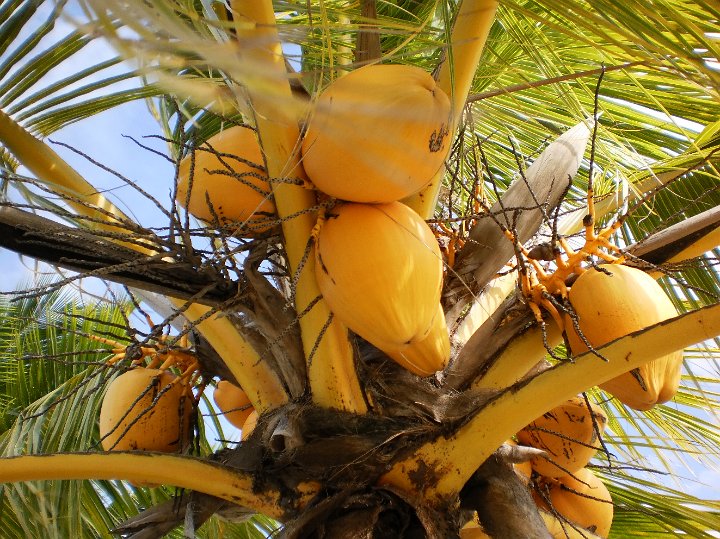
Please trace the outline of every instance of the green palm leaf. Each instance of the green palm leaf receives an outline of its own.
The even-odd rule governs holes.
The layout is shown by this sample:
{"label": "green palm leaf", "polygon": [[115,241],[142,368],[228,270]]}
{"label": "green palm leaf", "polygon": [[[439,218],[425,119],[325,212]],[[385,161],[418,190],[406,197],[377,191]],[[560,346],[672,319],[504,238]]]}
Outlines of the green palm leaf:
{"label": "green palm leaf", "polygon": [[[153,85],[141,83],[137,71],[122,62],[122,58],[106,46],[101,48],[97,39],[82,30],[73,30],[62,17],[66,1],[56,3],[45,0],[4,2],[0,14],[0,108],[12,116],[31,132],[44,136],[72,123],[130,101],[157,95],[158,91]],[[14,160],[7,155],[1,162],[14,169]],[[60,37],[54,36],[64,28],[68,30]],[[88,60],[88,49],[94,50],[92,59]],[[75,63],[77,69],[66,69]]]}

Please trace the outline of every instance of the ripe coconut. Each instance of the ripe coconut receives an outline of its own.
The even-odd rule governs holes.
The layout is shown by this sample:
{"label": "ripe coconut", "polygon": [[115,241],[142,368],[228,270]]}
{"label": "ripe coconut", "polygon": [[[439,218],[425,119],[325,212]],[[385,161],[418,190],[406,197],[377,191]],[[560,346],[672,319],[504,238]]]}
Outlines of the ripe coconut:
{"label": "ripe coconut", "polygon": [[190,423],[193,412],[193,399],[187,386],[179,383],[172,383],[178,378],[173,374],[165,370],[136,368],[117,377],[109,386],[103,398],[100,412],[99,429],[103,448],[108,451],[144,450],[148,451],[179,452],[189,443],[191,436]]}
{"label": "ripe coconut", "polygon": [[[347,203],[340,204],[331,210],[317,237],[316,248],[316,276],[319,287],[329,307],[338,318],[353,331],[381,350],[390,352],[425,339],[436,324],[442,281],[442,259],[436,239],[427,224],[412,210],[400,202],[378,205]],[[420,372],[436,371],[435,366],[424,366]],[[439,361],[438,366],[444,365],[444,361]]]}
{"label": "ripe coconut", "polygon": [[318,189],[334,197],[356,202],[384,203],[402,199],[422,189],[444,165],[449,142],[448,129],[451,107],[449,98],[437,85],[431,75],[418,67],[403,65],[378,65],[364,66],[336,80],[323,91],[316,103],[302,145],[303,166],[310,179]]}
{"label": "ripe coconut", "polygon": [[442,306],[438,304],[437,313],[433,320],[431,328],[427,335],[422,339],[403,344],[395,348],[389,347],[384,352],[391,358],[408,370],[422,377],[430,376],[445,367],[450,357],[450,347],[449,334]]}
{"label": "ripe coconut", "polygon": [[[651,277],[639,269],[617,264],[600,265],[601,271],[590,269],[581,274],[570,289],[569,299],[579,319],[579,326],[586,339],[594,347],[599,347],[613,340],[678,315],[676,309],[659,284]],[[626,405],[638,410],[648,410],[658,403],[665,402],[673,398],[679,386],[683,352],[680,350],[649,362],[638,368],[601,384],[601,388],[613,395]],[[566,321],[567,336],[573,355],[581,354],[589,349],[578,335],[568,317]]]}
{"label": "ripe coconut", "polygon": [[[590,531],[601,537],[607,537],[611,528],[614,512],[612,499],[607,488],[599,478],[586,467],[574,473],[575,478],[569,476],[555,480],[550,479],[543,483],[547,488],[547,497],[553,509],[563,517],[580,528]],[[547,502],[535,492],[533,496],[540,509],[550,510]],[[566,538],[565,532],[561,532],[553,536],[559,538]]]}
{"label": "ripe coconut", "polygon": [[589,410],[584,398],[576,397],[542,415],[516,434],[521,444],[544,450],[548,453],[549,460],[541,457],[531,460],[532,468],[543,476],[556,478],[568,476],[568,472],[574,473],[586,466],[592,457],[600,447],[595,425],[602,435],[607,423],[607,417],[599,407],[591,402]]}
{"label": "ripe coconut", "polygon": [[214,391],[213,396],[214,401],[225,417],[232,425],[240,429],[254,409],[251,404],[247,394],[239,387],[226,380],[221,380],[217,385]]}
{"label": "ripe coconut", "polygon": [[235,126],[218,133],[194,151],[194,166],[191,176],[192,158],[188,156],[181,160],[179,167],[179,178],[176,198],[179,203],[198,219],[211,223],[215,221],[213,210],[221,225],[238,224],[237,236],[247,236],[265,231],[273,226],[275,210],[262,152],[254,131],[243,126]]}

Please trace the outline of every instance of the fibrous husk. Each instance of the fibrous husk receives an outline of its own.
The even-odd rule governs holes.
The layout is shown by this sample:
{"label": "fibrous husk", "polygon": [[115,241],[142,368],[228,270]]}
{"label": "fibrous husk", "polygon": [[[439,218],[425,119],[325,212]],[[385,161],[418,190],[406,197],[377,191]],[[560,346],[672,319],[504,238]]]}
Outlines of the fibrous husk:
{"label": "fibrous husk", "polygon": [[275,209],[262,152],[255,133],[252,129],[242,126],[235,126],[218,133],[194,151],[194,161],[189,155],[180,162],[178,171],[179,177],[176,197],[178,202],[197,218],[208,223],[214,223],[217,219],[220,225],[226,226],[232,224],[237,225],[236,235],[245,237],[268,230],[275,224]]}
{"label": "fibrous husk", "polygon": [[[339,204],[331,210],[317,237],[316,252],[316,275],[319,287],[330,308],[337,317],[354,332],[381,350],[391,352],[418,343],[427,337],[438,323],[440,294],[442,283],[442,260],[437,242],[429,227],[413,210],[398,202],[378,205],[350,203]],[[425,354],[417,354],[416,362],[423,358],[423,365],[415,364],[416,371],[426,375],[444,367],[448,357],[427,358]],[[438,338],[434,333],[429,339],[438,339],[442,347],[442,332]]]}
{"label": "fibrous husk", "polygon": [[417,67],[405,65],[369,65],[356,70],[336,80],[324,90],[317,101],[302,145],[303,165],[308,176],[318,189],[336,198],[358,202],[384,203],[402,199],[422,189],[444,165],[448,143],[448,128],[450,116],[450,100],[429,73]]}
{"label": "fibrous husk", "polygon": [[531,461],[532,468],[541,475],[554,478],[567,477],[569,473],[574,473],[586,466],[592,457],[600,447],[597,433],[602,433],[607,423],[607,417],[599,407],[591,403],[589,408],[583,397],[576,397],[552,409],[517,433],[517,438],[521,444],[544,450],[549,458],[536,458]]}
{"label": "fibrous husk", "polygon": [[450,347],[449,334],[442,307],[438,303],[438,311],[433,320],[431,328],[427,335],[420,340],[407,343],[395,348],[389,348],[385,351],[389,357],[410,371],[419,376],[430,376],[435,372],[444,368],[450,358]]}
{"label": "fibrous husk", "polygon": [[242,430],[241,439],[244,441],[251,435],[255,428],[257,424],[258,420],[258,411],[253,408],[251,412],[247,417],[244,423],[241,428]]}
{"label": "fibrous husk", "polygon": [[[571,287],[569,300],[578,318],[581,331],[587,341],[596,348],[630,333],[676,316],[678,312],[659,284],[651,277],[639,269],[617,264],[602,264],[599,270],[589,269],[580,275]],[[656,359],[635,370],[627,372],[599,386],[614,396],[626,405],[637,410],[648,410],[658,403],[665,402],[673,398],[679,385],[683,354],[681,350]],[[576,332],[568,316],[566,324],[567,335],[573,354],[581,354],[589,349]]]}

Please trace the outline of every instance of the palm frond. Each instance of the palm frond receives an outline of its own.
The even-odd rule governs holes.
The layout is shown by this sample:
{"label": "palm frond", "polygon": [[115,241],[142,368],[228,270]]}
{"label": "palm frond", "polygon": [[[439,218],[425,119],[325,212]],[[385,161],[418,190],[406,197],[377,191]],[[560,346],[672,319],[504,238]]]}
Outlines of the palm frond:
{"label": "palm frond", "polygon": [[[66,1],[33,0],[29,2],[4,2],[0,19],[0,101],[0,108],[12,116],[31,132],[41,136],[45,136],[69,124],[132,100],[142,99],[159,94],[157,88],[140,80],[135,70],[106,45],[102,46],[98,40],[83,29],[76,29],[68,23],[64,13]],[[14,169],[16,163],[9,157],[2,161],[4,165]],[[78,68],[67,69],[74,63]]]}

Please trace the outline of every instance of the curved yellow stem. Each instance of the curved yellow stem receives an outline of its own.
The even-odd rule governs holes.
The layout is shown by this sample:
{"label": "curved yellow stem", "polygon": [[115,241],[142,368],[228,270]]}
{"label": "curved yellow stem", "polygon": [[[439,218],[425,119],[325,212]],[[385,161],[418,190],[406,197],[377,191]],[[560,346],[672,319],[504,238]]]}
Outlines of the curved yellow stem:
{"label": "curved yellow stem", "polygon": [[[451,97],[452,109],[450,134],[455,133],[482,53],[499,4],[498,0],[463,0],[454,23],[446,59],[441,66],[437,84]],[[426,187],[417,194],[403,201],[425,219],[431,218],[434,212],[444,172],[444,166]]]}
{"label": "curved yellow stem", "polygon": [[[364,414],[367,409],[354,367],[354,357],[347,330],[337,319],[333,319],[330,310],[322,299],[315,277],[314,247],[309,239],[317,218],[315,193],[302,187],[285,183],[274,183],[273,193],[278,214],[282,221],[285,248],[293,274],[298,273],[295,296],[296,309],[299,314],[307,310],[299,322],[305,354],[308,361],[308,376],[313,400],[320,405]],[[292,95],[275,22],[275,15],[271,1],[266,0],[236,0],[231,3],[234,13],[240,54],[248,65],[256,65],[260,71],[247,74],[242,82],[249,94],[270,177],[281,179],[291,178],[306,179],[300,160],[299,102]]]}
{"label": "curved yellow stem", "polygon": [[[233,374],[254,407],[258,413],[281,406],[288,401],[288,395],[276,373],[267,367],[267,365],[240,334],[229,319],[220,313],[202,321],[196,326],[198,330],[220,356]],[[192,323],[209,313],[210,308],[200,304],[192,304],[183,313]],[[176,307],[181,307],[182,301],[172,300]]]}
{"label": "curved yellow stem", "polygon": [[[599,350],[608,361],[604,361],[590,352],[576,358],[574,362],[561,363],[516,387],[510,387],[485,406],[454,434],[429,441],[411,456],[397,463],[380,480],[380,484],[389,484],[408,492],[422,492],[426,499],[435,500],[449,499],[456,495],[475,471],[504,441],[540,415],[581,392],[659,357],[694,344],[720,335],[720,304],[715,304],[665,321],[607,344]],[[432,474],[422,472],[432,470]]]}
{"label": "curved yellow stem", "polygon": [[[542,331],[539,326],[533,326],[520,336],[511,342],[482,377],[477,379],[471,386],[475,389],[485,389],[502,390],[512,385],[524,376],[548,354],[547,350],[544,345]],[[554,322],[547,322],[545,331],[548,345],[553,348],[563,340],[560,330]]]}
{"label": "curved yellow stem", "polygon": [[[270,489],[256,490],[254,474],[223,466],[207,460],[192,457],[146,452],[114,452],[110,453],[82,453],[35,455],[0,458],[0,483],[42,480],[126,480],[138,483],[147,483],[171,485],[211,495],[254,510],[265,515],[282,520],[292,508],[287,506],[288,501],[280,492]],[[318,484],[302,483],[297,490],[299,496],[294,502],[295,507],[303,507],[318,489]]]}

